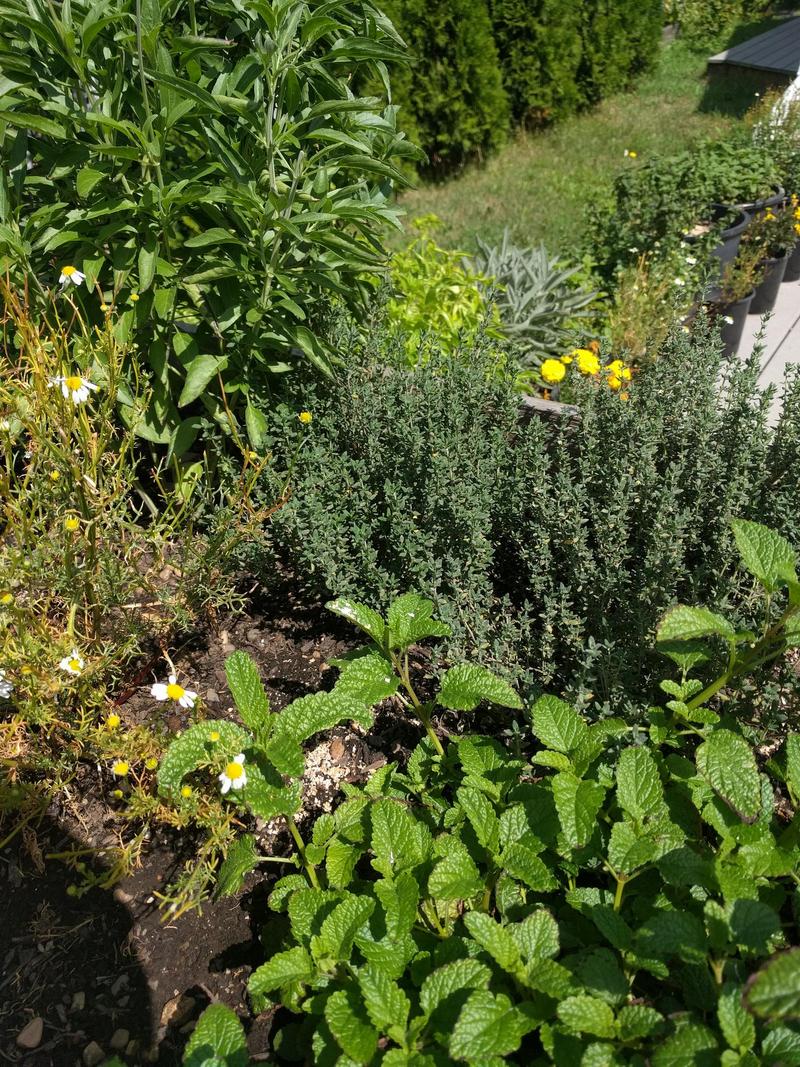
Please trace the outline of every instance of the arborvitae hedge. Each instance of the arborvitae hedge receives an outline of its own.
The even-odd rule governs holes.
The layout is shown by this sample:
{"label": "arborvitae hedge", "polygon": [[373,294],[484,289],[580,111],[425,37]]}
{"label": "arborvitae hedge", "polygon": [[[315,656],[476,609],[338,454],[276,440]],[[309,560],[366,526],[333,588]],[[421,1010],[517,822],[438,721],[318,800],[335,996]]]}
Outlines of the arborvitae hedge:
{"label": "arborvitae hedge", "polygon": [[558,119],[629,85],[634,75],[650,66],[656,54],[663,18],[663,0],[488,0],[466,0],[386,0],[384,7],[409,45],[413,66],[393,72],[393,99],[401,105],[400,124],[429,157],[429,165],[419,169],[427,176],[440,176],[492,151],[505,139],[511,114],[516,125],[532,126]]}
{"label": "arborvitae hedge", "polygon": [[525,126],[539,125],[575,111],[580,106],[581,98],[577,77],[583,50],[581,35],[581,6],[572,0],[492,0],[491,14],[505,88],[510,100],[514,121]]}
{"label": "arborvitae hedge", "polygon": [[510,122],[509,104],[503,85],[486,0],[387,0],[382,6],[408,44],[413,65],[392,71],[393,100],[401,106],[400,123],[410,138],[427,153],[429,162],[418,169],[430,178],[453,171],[468,161],[481,158],[495,150],[506,138]]}

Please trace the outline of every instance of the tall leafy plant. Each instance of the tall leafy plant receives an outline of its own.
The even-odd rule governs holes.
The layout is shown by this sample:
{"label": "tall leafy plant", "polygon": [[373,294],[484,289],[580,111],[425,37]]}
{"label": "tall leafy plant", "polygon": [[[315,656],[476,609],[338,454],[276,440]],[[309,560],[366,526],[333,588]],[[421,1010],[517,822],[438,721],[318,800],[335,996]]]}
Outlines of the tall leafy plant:
{"label": "tall leafy plant", "polygon": [[302,357],[325,369],[331,360],[315,329],[314,310],[330,295],[357,307],[366,293],[368,275],[382,269],[381,227],[397,220],[389,199],[393,183],[403,180],[391,160],[412,150],[395,129],[395,109],[351,91],[364,71],[388,82],[385,63],[404,58],[403,43],[387,18],[367,2],[333,0],[320,6],[296,0],[225,0],[202,6],[191,0],[79,0],[54,6],[44,0],[3,0],[0,4],[0,267],[43,295],[73,266],[67,295],[89,320],[116,305],[121,340],[135,338],[146,353],[153,376],[154,401],[136,427],[143,437],[181,452],[201,428],[216,422],[237,436],[243,414],[251,444],[258,448],[264,426],[261,401],[271,374],[290,370]]}

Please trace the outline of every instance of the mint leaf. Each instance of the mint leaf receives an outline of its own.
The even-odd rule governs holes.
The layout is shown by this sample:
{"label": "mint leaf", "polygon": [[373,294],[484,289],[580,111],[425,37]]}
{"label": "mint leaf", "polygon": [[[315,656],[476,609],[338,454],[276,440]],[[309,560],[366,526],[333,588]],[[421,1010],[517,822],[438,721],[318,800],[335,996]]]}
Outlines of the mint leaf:
{"label": "mint leaf", "polygon": [[658,814],[663,810],[664,804],[663,788],[655,759],[647,748],[640,746],[625,749],[621,753],[616,767],[617,799],[620,806],[632,819],[640,821]]}
{"label": "mint leaf", "polygon": [[440,705],[453,710],[472,711],[483,700],[505,707],[517,709],[522,708],[522,702],[511,686],[486,668],[476,664],[461,664],[449,669],[443,676],[437,700]]}
{"label": "mint leaf", "polygon": [[596,827],[596,817],[604,801],[605,790],[598,782],[581,780],[571,774],[562,772],[555,775],[552,780],[552,788],[558,816],[564,836],[571,848],[582,848],[587,844]]}
{"label": "mint leaf", "polygon": [[525,844],[520,843],[510,845],[504,850],[499,862],[502,868],[515,878],[522,882],[535,892],[548,892],[558,888],[558,883],[551,867],[547,864],[530,848]]}
{"label": "mint leaf", "polygon": [[400,872],[420,865],[430,857],[432,850],[432,840],[430,832],[424,824],[416,819],[401,802],[386,798],[373,803],[371,811],[371,848],[375,855],[372,865],[375,870],[390,879]]}
{"label": "mint leaf", "polygon": [[800,1018],[800,949],[795,948],[770,959],[749,981],[745,993],[745,1000],[748,1010],[758,1017],[779,1020]]}
{"label": "mint leaf", "polygon": [[341,723],[354,721],[368,729],[373,724],[373,715],[370,708],[363,702],[345,693],[338,693],[335,688],[332,692],[320,692],[301,697],[290,704],[279,714],[275,733],[279,736],[289,738],[298,744],[323,730],[329,729]]}
{"label": "mint leaf", "polygon": [[388,620],[389,648],[404,650],[428,637],[441,637],[450,635],[450,627],[432,618],[434,607],[433,602],[413,593],[407,593],[394,600],[389,609]]}
{"label": "mint leaf", "polygon": [[644,1005],[625,1005],[619,1012],[617,1018],[618,1037],[625,1042],[630,1042],[650,1036],[664,1020],[663,1016],[656,1010]]}
{"label": "mint leaf", "polygon": [[477,990],[470,994],[459,1015],[449,1040],[449,1052],[457,1060],[465,1060],[473,1064],[489,1064],[494,1057],[502,1057],[517,1050],[523,1038],[537,1024],[517,1008],[513,1006],[509,998],[502,994],[495,995],[486,990]]}
{"label": "mint leaf", "polygon": [[651,836],[637,831],[633,824],[626,821],[615,823],[612,827],[608,848],[608,861],[615,872],[628,874],[649,863],[656,857],[657,847]]}
{"label": "mint leaf", "polygon": [[476,942],[489,953],[502,969],[512,975],[520,975],[524,973],[520,951],[514,938],[507,928],[498,923],[487,914],[473,911],[464,915],[463,922]]}
{"label": "mint leaf", "polygon": [[343,666],[335,687],[336,692],[348,695],[366,705],[373,705],[395,694],[400,684],[398,677],[394,674],[391,664],[377,653],[369,653],[350,660]]}
{"label": "mint leaf", "polygon": [[696,752],[696,761],[698,772],[727,805],[744,821],[750,823],[755,822],[761,812],[761,783],[754,755],[750,747],[742,737],[726,729],[719,729],[710,734],[707,740],[699,746]]}
{"label": "mint leaf", "polygon": [[566,1027],[576,1033],[586,1033],[603,1038],[613,1038],[615,1034],[614,1013],[607,1003],[597,998],[586,995],[580,995],[567,998],[558,1005],[557,1014]]}
{"label": "mint leaf", "polygon": [[369,964],[358,973],[358,981],[369,1018],[376,1029],[392,1038],[397,1044],[404,1045],[410,1007],[410,1002],[400,987],[383,972]]}
{"label": "mint leaf", "polygon": [[349,896],[338,904],[324,920],[318,936],[312,937],[310,945],[312,954],[317,961],[344,961],[349,959],[354,938],[367,921],[375,908],[375,902],[367,897]]}
{"label": "mint leaf", "polygon": [[546,695],[537,700],[531,711],[533,733],[545,746],[558,752],[568,754],[577,748],[588,736],[588,727],[578,713],[568,704],[554,696]]}
{"label": "mint leaf", "polygon": [[200,1067],[207,1062],[215,1060],[226,1067],[247,1067],[250,1062],[244,1031],[238,1016],[228,1007],[222,1004],[211,1004],[201,1015],[185,1049],[183,1063],[185,1067]]}
{"label": "mint leaf", "polygon": [[790,543],[778,533],[758,523],[746,520],[734,519],[731,523],[738,548],[744,564],[748,571],[770,592],[775,591],[781,583],[789,579],[796,580],[796,555]]}
{"label": "mint leaf", "polygon": [[742,1053],[753,1048],[756,1038],[755,1023],[744,1007],[742,997],[742,987],[728,982],[723,988],[720,994],[717,1012],[720,1028],[729,1046]]}
{"label": "mint leaf", "polygon": [[268,735],[271,726],[270,705],[256,665],[250,656],[242,651],[236,651],[225,659],[225,670],[229,687],[242,720],[263,745]]}
{"label": "mint leaf", "polygon": [[537,909],[520,922],[511,924],[507,928],[526,962],[554,957],[558,954],[560,948],[558,924],[550,912],[544,909]]}
{"label": "mint leaf", "polygon": [[656,637],[657,643],[695,639],[714,635],[729,639],[735,636],[734,627],[723,617],[703,607],[694,607],[679,605],[667,611],[658,627]]}
{"label": "mint leaf", "polygon": [[480,845],[493,853],[498,850],[500,833],[500,822],[490,801],[477,789],[462,786],[457,791],[458,803],[464,811],[474,831]]}
{"label": "mint leaf", "polygon": [[372,609],[355,601],[344,598],[338,598],[326,603],[326,608],[351,622],[369,635],[380,648],[384,646],[386,631],[386,624],[380,615]]}
{"label": "mint leaf", "polygon": [[374,885],[375,893],[384,908],[387,933],[390,938],[399,938],[409,933],[414,926],[420,894],[416,879],[408,872],[400,872],[394,880],[380,880]]}
{"label": "mint leaf", "polygon": [[483,963],[474,959],[458,959],[438,968],[425,978],[420,991],[420,1007],[440,1041],[446,1044],[458,1017],[472,991],[479,988],[487,989],[493,972]]}
{"label": "mint leaf", "polygon": [[316,974],[316,968],[310,955],[302,946],[296,946],[288,950],[276,953],[270,959],[255,970],[249,979],[248,988],[251,995],[261,995],[293,982],[310,982]]}
{"label": "mint leaf", "polygon": [[215,895],[217,899],[234,894],[240,890],[246,875],[258,865],[260,858],[254,837],[250,834],[242,834],[232,845],[218,871]]}
{"label": "mint leaf", "polygon": [[712,1032],[705,1026],[690,1023],[679,1027],[675,1034],[659,1045],[652,1056],[652,1067],[717,1067],[719,1061],[718,1043]]}
{"label": "mint leaf", "polygon": [[477,867],[466,848],[456,838],[449,840],[447,854],[435,865],[428,879],[427,893],[436,900],[451,901],[468,899],[483,891],[484,884]]}
{"label": "mint leaf", "polygon": [[325,1017],[332,1034],[346,1055],[357,1063],[369,1063],[376,1051],[379,1037],[378,1031],[370,1024],[363,1006],[354,989],[349,988],[332,993],[325,1005]]}

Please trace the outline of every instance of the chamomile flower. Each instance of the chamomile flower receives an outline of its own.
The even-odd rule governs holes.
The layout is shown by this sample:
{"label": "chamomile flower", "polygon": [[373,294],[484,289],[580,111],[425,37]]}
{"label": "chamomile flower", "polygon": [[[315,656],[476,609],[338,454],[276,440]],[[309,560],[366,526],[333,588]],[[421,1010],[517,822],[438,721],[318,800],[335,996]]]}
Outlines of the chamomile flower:
{"label": "chamomile flower", "polygon": [[82,673],[85,666],[85,662],[77,650],[73,648],[71,655],[65,657],[61,660],[59,665],[60,669],[74,676],[78,676]]}
{"label": "chamomile flower", "polygon": [[226,766],[224,770],[218,777],[221,787],[221,792],[224,796],[232,789],[238,790],[245,786],[247,781],[247,776],[244,768],[245,758],[244,754],[240,753],[230,762]]}
{"label": "chamomile flower", "polygon": [[106,724],[109,730],[113,730],[119,727],[121,722],[120,716],[116,713],[112,713],[107,716]]}
{"label": "chamomile flower", "polygon": [[193,708],[198,693],[186,689],[177,683],[177,677],[173,674],[168,677],[168,683],[155,683],[151,688],[151,695],[158,701],[172,700],[178,703],[182,708]]}
{"label": "chamomile flower", "polygon": [[80,271],[75,267],[71,265],[66,265],[62,268],[58,281],[64,290],[70,285],[80,286],[85,281],[85,274]]}
{"label": "chamomile flower", "polygon": [[61,377],[51,377],[48,381],[49,387],[60,386],[63,397],[72,401],[76,405],[83,403],[87,400],[91,391],[97,391],[99,387],[80,375],[72,375]]}
{"label": "chamomile flower", "polygon": [[129,774],[130,766],[127,761],[121,759],[115,761],[112,766],[112,772],[115,777],[125,777]]}
{"label": "chamomile flower", "polygon": [[9,698],[14,688],[12,683],[6,679],[5,671],[0,669],[0,699],[5,700]]}

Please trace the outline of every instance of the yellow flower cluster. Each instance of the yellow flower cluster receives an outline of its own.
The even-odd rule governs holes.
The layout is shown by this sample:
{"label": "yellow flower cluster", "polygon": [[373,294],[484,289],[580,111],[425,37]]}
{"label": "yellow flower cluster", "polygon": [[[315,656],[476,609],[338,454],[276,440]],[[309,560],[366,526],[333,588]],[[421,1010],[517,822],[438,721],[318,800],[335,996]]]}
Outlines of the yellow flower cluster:
{"label": "yellow flower cluster", "polygon": [[[565,379],[568,366],[574,363],[581,375],[592,377],[596,377],[603,373],[610,388],[615,391],[620,391],[624,383],[629,382],[632,377],[632,370],[620,359],[615,359],[604,365],[600,361],[598,342],[592,342],[590,346],[585,348],[577,348],[559,360],[552,358],[543,361],[540,370],[542,380],[549,385],[556,385]],[[628,399],[628,393],[620,393],[624,399]]]}

